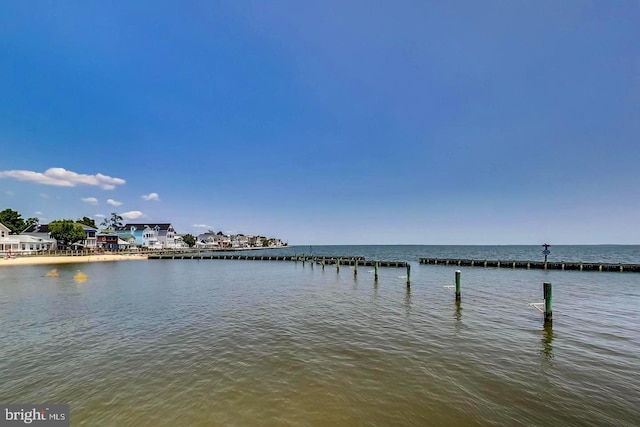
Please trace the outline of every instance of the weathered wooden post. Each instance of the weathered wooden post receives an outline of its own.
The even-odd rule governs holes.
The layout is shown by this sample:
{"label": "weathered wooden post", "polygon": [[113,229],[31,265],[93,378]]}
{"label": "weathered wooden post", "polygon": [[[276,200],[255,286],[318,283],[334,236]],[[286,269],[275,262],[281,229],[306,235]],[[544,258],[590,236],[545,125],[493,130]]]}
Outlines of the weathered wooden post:
{"label": "weathered wooden post", "polygon": [[378,264],[377,260],[374,264],[374,280],[377,281],[378,279]]}
{"label": "weathered wooden post", "polygon": [[302,262],[303,266],[305,265],[305,261],[306,257],[304,253],[302,255]]}
{"label": "weathered wooden post", "polygon": [[407,288],[411,287],[410,286],[410,275],[411,267],[409,263],[407,263]]}
{"label": "weathered wooden post", "polygon": [[544,307],[545,305],[544,314],[544,320],[546,324],[552,322],[552,283],[548,282],[543,283]]}
{"label": "weathered wooden post", "polygon": [[294,253],[294,261],[297,265],[298,258],[296,253]]}
{"label": "weathered wooden post", "polygon": [[325,265],[325,256],[323,256],[322,259],[322,268],[324,271]]}
{"label": "weathered wooden post", "polygon": [[461,271],[456,269],[455,274],[455,300],[460,302],[461,298]]}
{"label": "weathered wooden post", "polygon": [[358,262],[357,258],[354,258],[354,278],[358,277],[357,276],[358,270],[357,272],[358,266]]}
{"label": "weathered wooden post", "polygon": [[336,258],[336,269],[337,273],[339,273],[340,267],[340,258]]}

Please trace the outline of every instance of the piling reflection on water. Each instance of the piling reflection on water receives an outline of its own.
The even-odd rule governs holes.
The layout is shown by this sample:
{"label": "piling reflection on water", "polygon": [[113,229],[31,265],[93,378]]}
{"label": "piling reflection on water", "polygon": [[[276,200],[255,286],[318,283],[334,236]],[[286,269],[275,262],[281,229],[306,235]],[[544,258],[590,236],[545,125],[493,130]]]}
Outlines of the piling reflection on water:
{"label": "piling reflection on water", "polygon": [[[0,288],[0,354],[0,402],[70,402],[73,425],[512,425],[635,425],[639,419],[640,337],[636,304],[640,297],[635,274],[469,269],[462,268],[464,300],[456,300],[454,290],[442,288],[456,276],[453,268],[418,266],[411,270],[411,287],[397,269],[380,268],[377,281],[372,270],[360,269],[357,276],[344,265],[341,272],[289,263],[175,260],[166,262],[91,264],[82,267],[88,279],[79,286],[73,279],[77,266],[60,266],[58,277],[46,277],[46,266],[4,270]],[[554,282],[554,323],[552,329],[528,303],[540,300],[542,282]]]}
{"label": "piling reflection on water", "polygon": [[552,359],[553,357],[552,345],[554,336],[553,328],[550,323],[545,323],[543,328],[542,339],[542,352],[547,359]]}

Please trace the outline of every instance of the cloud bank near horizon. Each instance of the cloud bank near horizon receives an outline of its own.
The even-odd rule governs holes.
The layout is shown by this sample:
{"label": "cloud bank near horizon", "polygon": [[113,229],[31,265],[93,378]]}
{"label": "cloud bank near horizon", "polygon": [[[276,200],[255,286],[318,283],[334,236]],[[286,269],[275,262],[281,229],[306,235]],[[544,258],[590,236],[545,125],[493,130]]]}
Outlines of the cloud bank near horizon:
{"label": "cloud bank near horizon", "polygon": [[48,168],[45,172],[39,172],[24,170],[14,170],[0,171],[0,178],[12,178],[21,181],[25,181],[45,185],[65,187],[74,187],[78,185],[84,185],[97,186],[106,190],[112,190],[118,185],[122,185],[127,182],[123,179],[109,176],[99,173],[93,175],[81,174],[58,167]]}

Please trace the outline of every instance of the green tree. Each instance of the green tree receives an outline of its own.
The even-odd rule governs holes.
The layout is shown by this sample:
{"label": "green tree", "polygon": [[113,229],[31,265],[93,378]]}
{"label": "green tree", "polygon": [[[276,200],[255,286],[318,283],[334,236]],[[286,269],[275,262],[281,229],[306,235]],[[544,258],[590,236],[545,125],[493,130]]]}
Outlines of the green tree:
{"label": "green tree", "polygon": [[123,226],[122,221],[123,221],[123,217],[114,212],[113,212],[109,218],[105,218],[101,225],[109,229],[115,230],[115,229]]}
{"label": "green tree", "polygon": [[85,216],[81,219],[76,220],[76,222],[93,228],[97,228],[96,224],[94,219]]}
{"label": "green tree", "polygon": [[262,246],[265,247],[269,247],[271,243],[271,240],[265,237],[263,237],[261,238]]}
{"label": "green tree", "polygon": [[196,242],[196,238],[192,235],[190,234],[186,234],[182,236],[183,241],[190,247],[192,247],[194,246]]}
{"label": "green tree", "polygon": [[0,212],[0,222],[10,229],[13,234],[17,234],[21,232],[26,228],[25,224],[24,219],[22,219],[20,213],[11,209],[6,209]]}
{"label": "green tree", "polygon": [[74,243],[84,240],[86,236],[82,226],[76,223],[72,220],[58,220],[50,222],[49,226],[50,236],[55,239],[65,247],[67,247]]}
{"label": "green tree", "polygon": [[28,228],[33,225],[38,225],[39,223],[39,218],[35,217],[29,217],[25,222],[25,229]]}

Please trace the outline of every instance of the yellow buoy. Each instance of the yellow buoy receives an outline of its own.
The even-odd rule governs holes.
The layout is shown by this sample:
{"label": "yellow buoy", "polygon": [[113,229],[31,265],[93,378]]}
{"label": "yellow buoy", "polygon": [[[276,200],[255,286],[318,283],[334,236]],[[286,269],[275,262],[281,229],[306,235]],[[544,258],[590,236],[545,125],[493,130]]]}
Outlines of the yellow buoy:
{"label": "yellow buoy", "polygon": [[57,269],[53,269],[47,273],[46,276],[47,277],[58,277],[59,275],[59,273]]}
{"label": "yellow buoy", "polygon": [[79,271],[78,272],[74,277],[74,279],[77,283],[81,283],[86,281],[88,276],[85,274]]}

